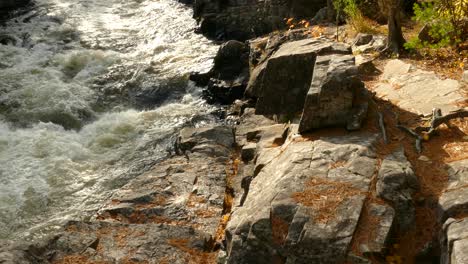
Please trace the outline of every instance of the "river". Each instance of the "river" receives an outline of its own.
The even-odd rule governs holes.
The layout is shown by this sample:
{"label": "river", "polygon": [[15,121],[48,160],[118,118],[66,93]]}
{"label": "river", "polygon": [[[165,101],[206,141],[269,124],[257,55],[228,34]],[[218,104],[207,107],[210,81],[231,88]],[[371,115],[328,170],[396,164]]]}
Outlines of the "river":
{"label": "river", "polygon": [[0,27],[0,126],[0,239],[29,240],[48,234],[70,219],[88,220],[112,192],[168,155],[174,135],[180,128],[188,124],[197,125],[217,121],[211,113],[215,110],[200,98],[201,90],[188,81],[188,74],[193,71],[205,71],[210,68],[217,46],[202,36],[194,33],[195,24],[191,8],[172,0],[36,0],[35,7],[20,13]]}

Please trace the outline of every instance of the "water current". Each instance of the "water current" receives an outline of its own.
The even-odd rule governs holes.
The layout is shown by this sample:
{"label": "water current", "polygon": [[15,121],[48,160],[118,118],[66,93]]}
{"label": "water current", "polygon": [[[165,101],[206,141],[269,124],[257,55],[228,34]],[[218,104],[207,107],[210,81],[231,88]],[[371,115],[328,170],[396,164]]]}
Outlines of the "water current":
{"label": "water current", "polygon": [[217,46],[193,31],[195,25],[190,8],[172,0],[36,0],[34,7],[19,12],[0,27],[0,239],[33,239],[49,233],[69,219],[87,219],[113,191],[166,156],[174,134],[187,123],[194,125],[215,121],[210,114],[214,109],[200,98],[200,90],[188,81],[190,71],[205,71],[210,68]]}

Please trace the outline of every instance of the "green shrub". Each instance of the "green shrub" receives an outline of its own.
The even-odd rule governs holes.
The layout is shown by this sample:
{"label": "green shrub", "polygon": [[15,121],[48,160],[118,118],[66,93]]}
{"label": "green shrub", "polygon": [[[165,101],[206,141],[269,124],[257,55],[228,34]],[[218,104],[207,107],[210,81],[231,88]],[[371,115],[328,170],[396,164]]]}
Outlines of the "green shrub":
{"label": "green shrub", "polygon": [[465,11],[459,8],[463,5],[463,1],[459,1],[460,5],[451,5],[459,0],[453,0],[453,2],[444,0],[438,0],[433,2],[424,2],[414,5],[414,12],[415,16],[412,18],[416,21],[428,25],[428,33],[432,41],[422,41],[416,36],[405,44],[405,49],[434,48],[438,48],[457,44],[463,41],[464,34],[463,31],[458,28],[463,28],[464,18]]}

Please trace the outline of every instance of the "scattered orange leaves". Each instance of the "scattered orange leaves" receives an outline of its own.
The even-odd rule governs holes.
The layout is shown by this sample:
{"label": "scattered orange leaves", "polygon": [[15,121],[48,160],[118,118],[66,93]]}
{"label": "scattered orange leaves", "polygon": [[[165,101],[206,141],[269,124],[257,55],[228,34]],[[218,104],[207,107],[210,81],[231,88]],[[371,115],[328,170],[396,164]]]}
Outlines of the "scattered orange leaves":
{"label": "scattered orange leaves", "polygon": [[282,246],[284,243],[288,234],[289,228],[289,223],[284,220],[278,216],[277,216],[273,214],[270,215],[271,225],[272,230],[273,242],[277,245]]}
{"label": "scattered orange leaves", "polygon": [[66,256],[59,260],[53,262],[53,264],[111,264],[110,262],[102,261],[95,261],[89,260],[89,258],[85,256],[77,255],[68,255],[70,256]]}
{"label": "scattered orange leaves", "polygon": [[186,263],[191,264],[212,264],[216,263],[216,252],[203,252],[196,249],[192,248],[188,245],[190,241],[189,239],[185,238],[176,238],[174,239],[170,239],[168,240],[168,244],[179,249],[180,250],[184,252],[188,255],[185,259]]}
{"label": "scattered orange leaves", "polygon": [[304,191],[294,193],[292,197],[295,201],[304,205],[305,206],[313,208],[317,214],[315,218],[317,222],[325,223],[336,216],[338,207],[347,199],[357,195],[362,195],[366,193],[356,188],[349,183],[333,181],[327,179],[316,177],[312,177],[306,182]]}
{"label": "scattered orange leaves", "polygon": [[329,164],[329,169],[334,169],[345,166],[347,162],[345,161],[339,161]]}

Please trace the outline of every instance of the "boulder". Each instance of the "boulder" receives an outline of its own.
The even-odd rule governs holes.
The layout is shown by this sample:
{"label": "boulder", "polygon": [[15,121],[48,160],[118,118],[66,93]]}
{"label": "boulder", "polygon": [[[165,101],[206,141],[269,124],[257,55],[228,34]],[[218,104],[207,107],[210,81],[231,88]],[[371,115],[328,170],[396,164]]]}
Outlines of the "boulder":
{"label": "boulder", "polygon": [[468,213],[468,160],[462,160],[447,164],[448,168],[449,180],[446,190],[442,194],[439,199],[440,218],[442,222],[446,219],[450,217],[456,217]]}
{"label": "boulder", "polygon": [[357,46],[359,46],[364,45],[369,43],[373,40],[373,36],[371,34],[359,33],[355,38],[352,45]]}
{"label": "boulder", "polygon": [[246,91],[247,95],[258,98],[256,106],[256,114],[271,115],[276,114],[293,115],[301,111],[304,105],[305,97],[310,87],[316,58],[319,54],[326,53],[330,53],[343,54],[350,53],[349,47],[343,44],[335,43],[325,39],[320,38],[318,39],[307,39],[285,43],[270,57],[256,68],[253,72]]}
{"label": "boulder", "polygon": [[395,211],[396,219],[399,229],[403,231],[408,230],[414,225],[415,217],[415,209],[413,203],[412,194],[419,189],[419,181],[415,175],[411,165],[405,155],[403,149],[401,149],[384,158],[378,173],[378,177],[376,187],[377,196],[393,204]]}
{"label": "boulder", "polygon": [[241,40],[245,40],[266,34],[279,29],[285,28],[286,24],[283,18],[313,18],[319,9],[326,6],[326,0],[288,0],[284,1],[268,0],[264,1],[260,0],[235,0],[231,1],[221,0],[195,0],[194,5],[194,16],[200,24],[199,31],[208,37],[220,40],[230,39]]}
{"label": "boulder", "polygon": [[442,233],[440,238],[441,246],[441,255],[440,264],[457,264],[468,263],[468,218],[465,218],[457,220],[453,218],[449,218],[445,223],[442,228]]}
{"label": "boulder", "polygon": [[[256,166],[263,162],[262,167],[250,183],[250,189],[243,206],[234,208],[229,222],[226,228],[227,256],[227,263],[342,263],[346,259],[349,246],[357,225],[376,163],[375,156],[371,146],[375,139],[373,135],[323,138],[315,141],[295,141],[290,138],[282,146],[263,149],[256,160]],[[366,170],[356,169],[357,159]]]}
{"label": "boulder", "polygon": [[178,140],[175,147],[183,152],[187,151],[194,152],[199,152],[204,151],[203,146],[210,146],[206,149],[216,150],[214,154],[221,154],[218,156],[224,156],[228,155],[232,148],[234,143],[234,134],[232,128],[221,126],[217,126],[213,127],[193,128],[185,128],[180,131]]}
{"label": "boulder", "polygon": [[364,86],[358,77],[358,70],[355,64],[354,56],[337,54],[331,55],[318,56],[316,59],[312,81],[306,96],[299,127],[299,132],[302,133],[313,129],[330,126],[345,125],[352,129],[359,128],[362,120],[359,116],[365,116],[367,113],[367,107],[364,108],[362,113],[356,112],[358,120],[357,124],[353,124],[353,109],[357,106],[356,99],[360,93],[364,92]]}
{"label": "boulder", "polygon": [[190,76],[190,80],[194,81],[199,86],[207,86],[203,93],[209,103],[231,104],[236,100],[242,98],[249,78],[249,46],[242,42],[232,40],[222,44],[214,59],[214,66],[208,73],[192,73]]}

